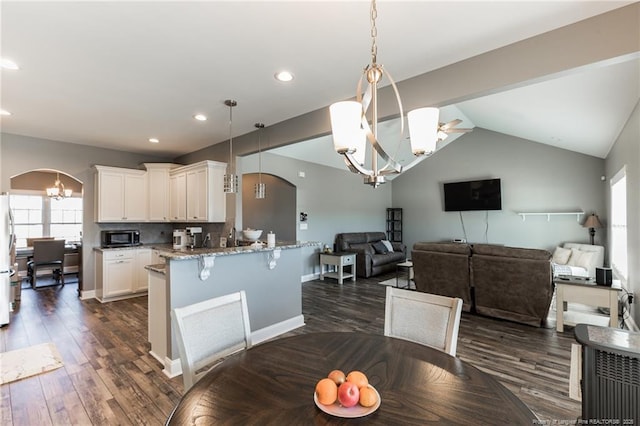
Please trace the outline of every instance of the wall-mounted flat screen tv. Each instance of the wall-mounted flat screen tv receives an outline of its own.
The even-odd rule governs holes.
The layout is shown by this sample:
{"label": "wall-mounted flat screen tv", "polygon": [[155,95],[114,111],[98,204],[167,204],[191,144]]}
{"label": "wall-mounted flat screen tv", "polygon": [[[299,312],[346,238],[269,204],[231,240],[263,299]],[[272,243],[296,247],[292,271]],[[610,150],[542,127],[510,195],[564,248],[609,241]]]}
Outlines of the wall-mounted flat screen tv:
{"label": "wall-mounted flat screen tv", "polygon": [[449,182],[443,184],[444,200],[444,211],[467,211],[490,210],[501,210],[501,182],[499,178],[491,179],[457,182]]}

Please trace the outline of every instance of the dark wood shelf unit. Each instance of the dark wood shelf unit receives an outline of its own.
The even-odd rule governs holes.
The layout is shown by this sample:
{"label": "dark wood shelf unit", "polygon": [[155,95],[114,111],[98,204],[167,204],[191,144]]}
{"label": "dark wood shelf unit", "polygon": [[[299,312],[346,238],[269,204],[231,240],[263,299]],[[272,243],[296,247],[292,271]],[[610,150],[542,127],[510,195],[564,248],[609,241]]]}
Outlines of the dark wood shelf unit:
{"label": "dark wood shelf unit", "polygon": [[386,225],[386,231],[388,240],[392,242],[402,242],[403,237],[402,232],[402,208],[387,208]]}

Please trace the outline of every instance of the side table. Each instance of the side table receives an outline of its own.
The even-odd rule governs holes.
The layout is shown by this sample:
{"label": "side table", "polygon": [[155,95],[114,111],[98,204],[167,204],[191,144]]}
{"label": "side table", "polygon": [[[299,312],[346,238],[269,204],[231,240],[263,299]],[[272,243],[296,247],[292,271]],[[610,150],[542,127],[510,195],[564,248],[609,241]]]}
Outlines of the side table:
{"label": "side table", "polygon": [[[413,264],[411,260],[406,261],[401,263],[396,264],[396,287],[399,288],[411,289],[411,280],[413,273]],[[399,287],[399,279],[401,274],[406,274],[407,283],[405,287]]]}
{"label": "side table", "polygon": [[564,331],[563,314],[563,310],[564,302],[572,302],[595,306],[605,306],[609,307],[610,313],[609,325],[614,328],[618,328],[618,295],[621,290],[619,284],[610,286],[597,285],[594,281],[579,277],[569,276],[560,276],[554,278],[554,283],[556,287],[556,328],[558,332]]}
{"label": "side table", "polygon": [[[324,276],[337,279],[339,284],[343,284],[344,279],[351,278],[352,281],[356,282],[356,253],[343,252],[339,253],[320,253],[320,280],[324,280]],[[335,266],[336,272],[325,272],[325,265],[327,266],[327,270],[330,265]],[[351,266],[350,273],[344,271],[344,266]]]}

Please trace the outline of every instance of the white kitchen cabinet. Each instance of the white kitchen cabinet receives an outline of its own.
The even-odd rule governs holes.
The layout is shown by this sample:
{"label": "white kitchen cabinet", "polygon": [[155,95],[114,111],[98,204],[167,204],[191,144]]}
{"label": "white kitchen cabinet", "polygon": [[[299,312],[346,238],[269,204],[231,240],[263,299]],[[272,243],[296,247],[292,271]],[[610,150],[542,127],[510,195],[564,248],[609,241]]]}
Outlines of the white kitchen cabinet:
{"label": "white kitchen cabinet", "polygon": [[144,266],[151,264],[152,252],[151,248],[127,248],[125,249],[104,250],[95,252],[95,271],[96,297],[102,302],[136,296],[143,294],[148,290],[148,279]]}
{"label": "white kitchen cabinet", "polygon": [[[222,187],[227,164],[213,161],[203,161],[195,164],[173,169],[170,173],[172,220],[179,221],[185,217],[187,222],[224,222],[226,218],[226,197]],[[184,187],[184,199],[180,197],[180,191]],[[181,214],[184,207],[185,216]]]}
{"label": "white kitchen cabinet", "polygon": [[170,170],[180,165],[169,163],[145,163],[144,165],[147,170],[147,189],[148,211],[148,220],[152,222],[168,222],[170,219]]}
{"label": "white kitchen cabinet", "polygon": [[153,249],[152,251],[152,255],[151,264],[161,264],[166,263],[166,259],[165,258],[160,256],[161,251],[156,249]]}
{"label": "white kitchen cabinet", "polygon": [[120,168],[104,166],[94,166],[97,171],[95,182],[95,222],[142,222],[147,220],[147,199],[146,172],[142,170]]}
{"label": "white kitchen cabinet", "polygon": [[144,292],[148,290],[148,273],[144,266],[152,264],[152,250],[149,248],[137,248],[135,251],[135,276],[134,281],[132,284],[132,291],[135,293]]}
{"label": "white kitchen cabinet", "polygon": [[183,222],[186,221],[186,172],[180,172],[176,173],[170,173],[170,221],[179,221]]}

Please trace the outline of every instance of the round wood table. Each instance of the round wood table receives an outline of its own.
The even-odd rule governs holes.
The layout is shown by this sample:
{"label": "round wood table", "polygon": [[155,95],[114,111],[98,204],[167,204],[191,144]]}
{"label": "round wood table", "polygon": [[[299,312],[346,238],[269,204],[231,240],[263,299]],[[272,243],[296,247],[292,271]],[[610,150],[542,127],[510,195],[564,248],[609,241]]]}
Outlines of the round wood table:
{"label": "round wood table", "polygon": [[[511,392],[490,376],[467,363],[435,349],[398,339],[377,335],[354,332],[331,332],[305,334],[275,340],[255,346],[226,360],[207,374],[185,394],[166,422],[171,425],[203,424],[275,425],[374,424],[422,424],[433,423],[471,425],[530,425],[538,418]],[[379,409],[363,418],[339,418],[323,412],[314,403],[315,383],[334,369],[340,369],[347,373],[352,370],[362,370],[382,397]]]}

